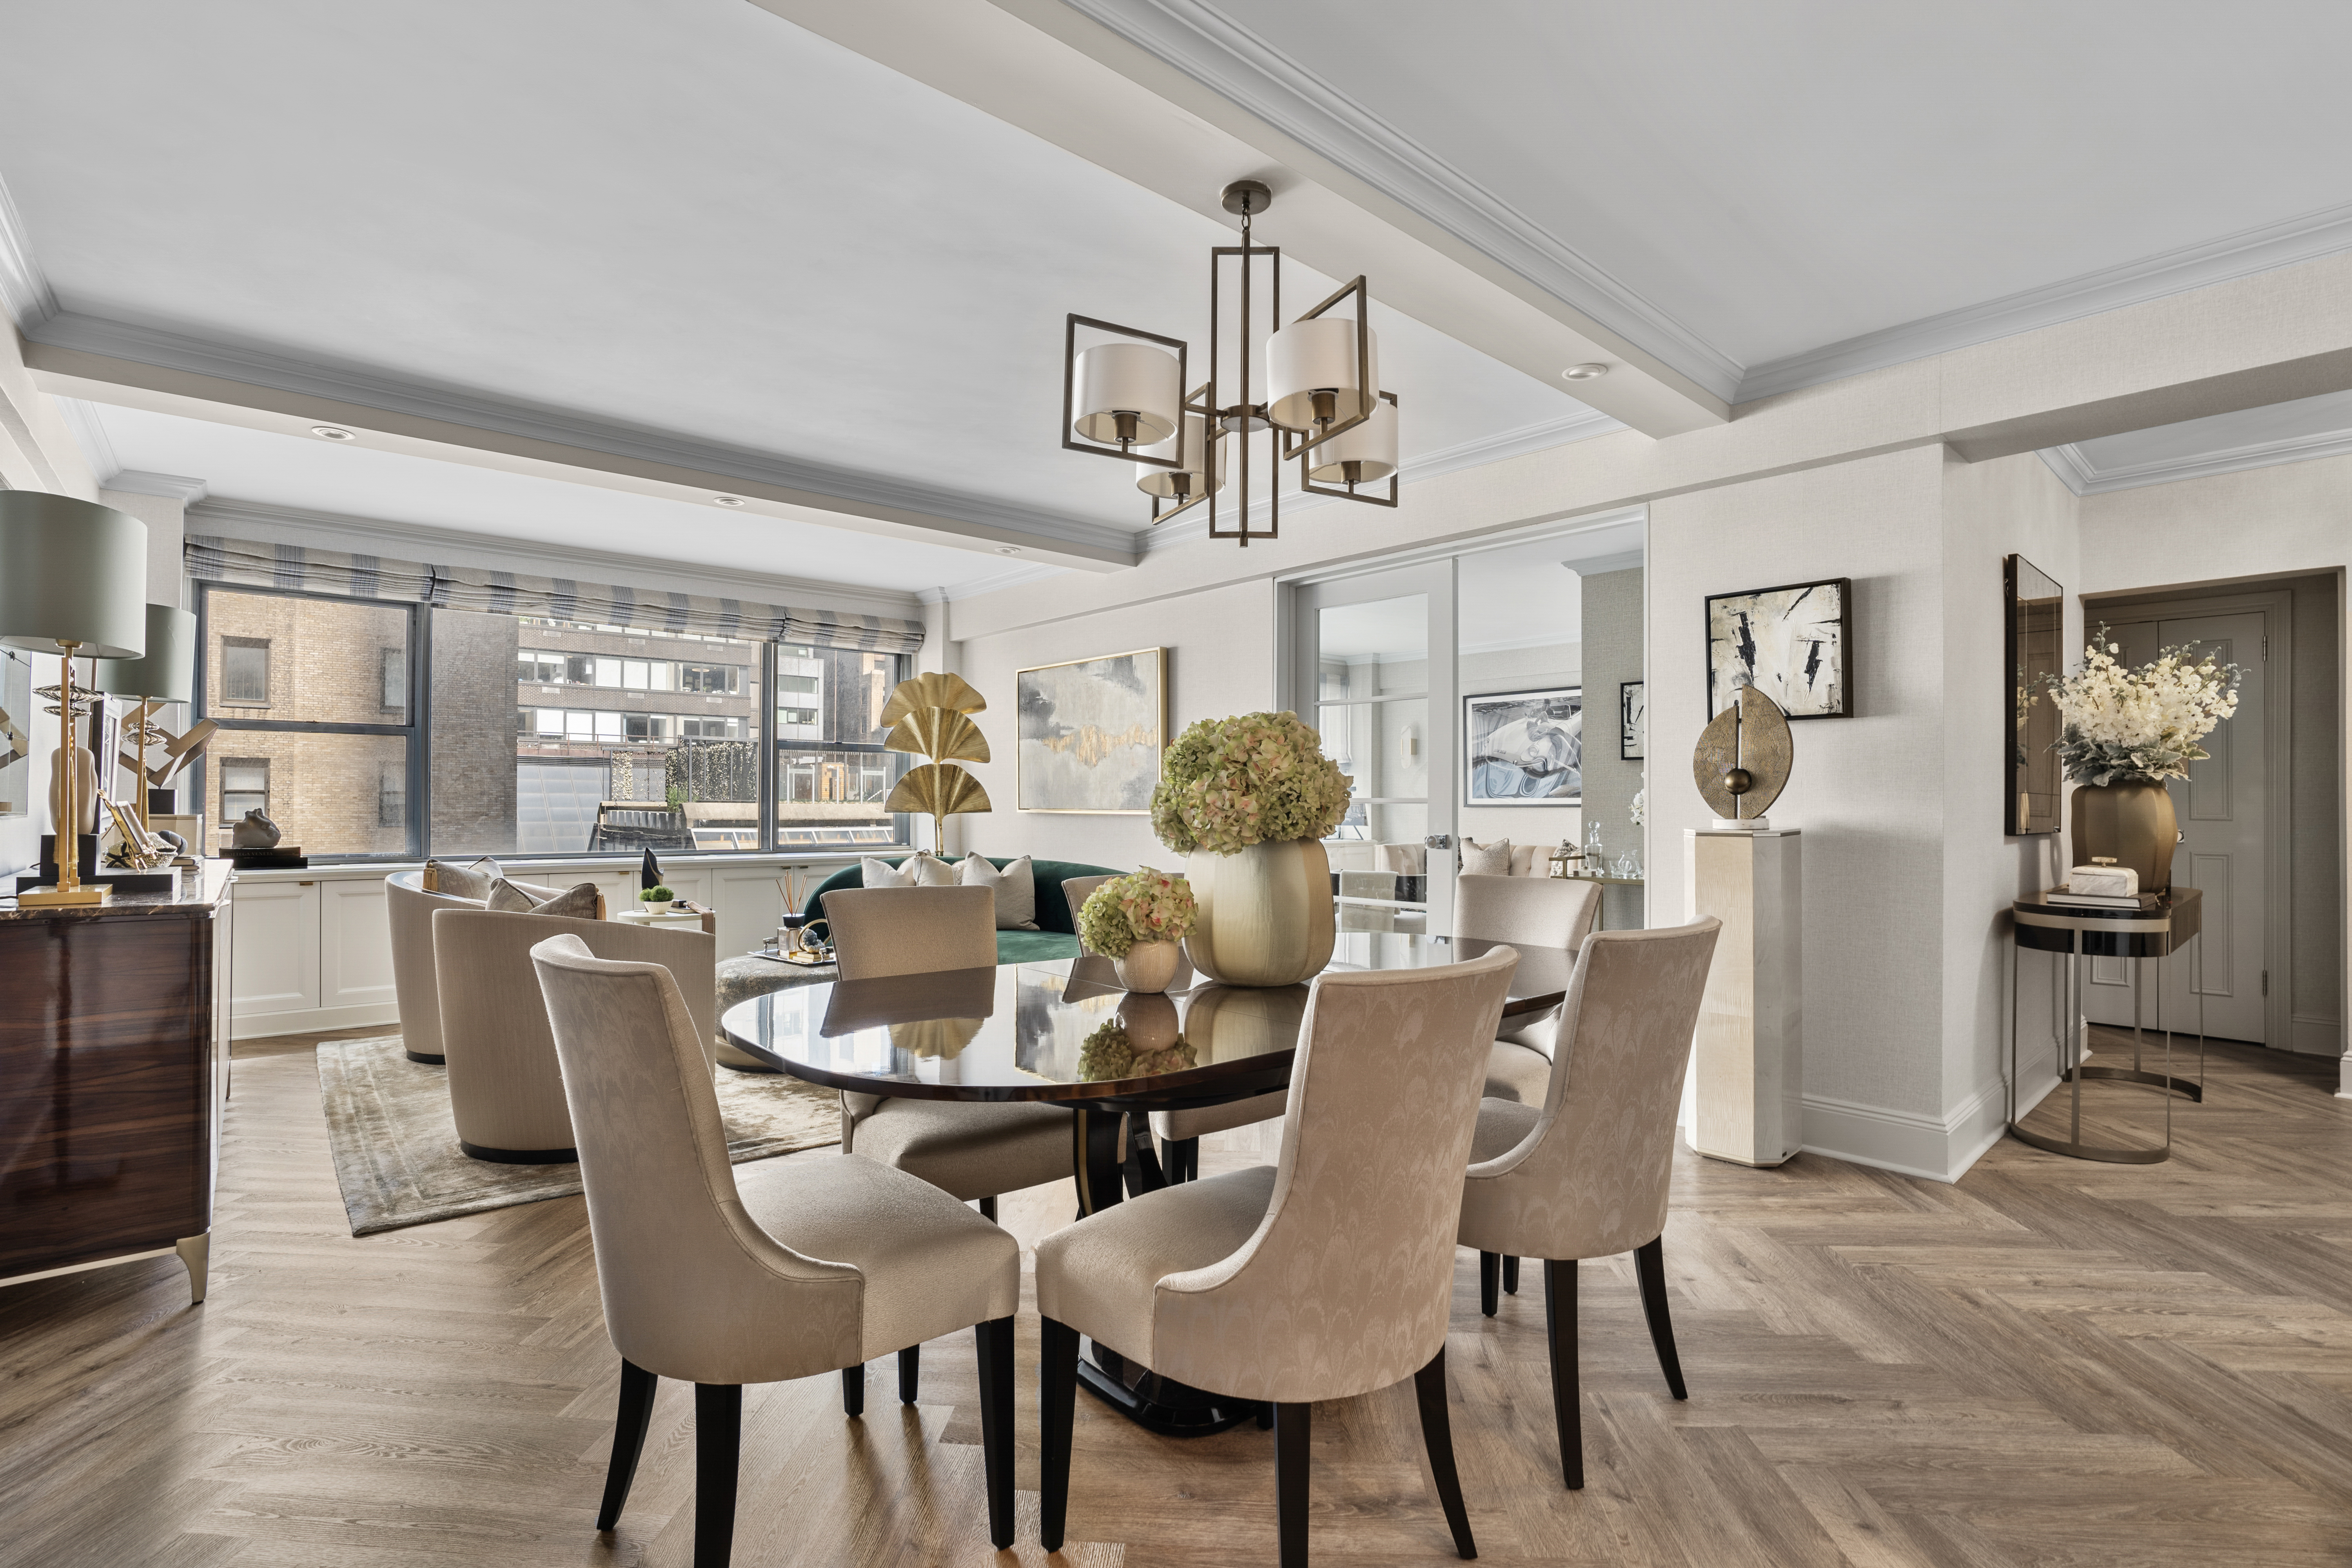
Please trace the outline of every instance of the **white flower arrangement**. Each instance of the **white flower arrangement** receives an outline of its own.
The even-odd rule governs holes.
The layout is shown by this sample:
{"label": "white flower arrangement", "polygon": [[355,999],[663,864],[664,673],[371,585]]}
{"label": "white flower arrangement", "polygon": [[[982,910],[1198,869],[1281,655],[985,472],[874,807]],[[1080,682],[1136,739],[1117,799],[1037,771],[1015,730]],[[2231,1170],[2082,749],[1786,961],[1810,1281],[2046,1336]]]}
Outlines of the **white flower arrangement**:
{"label": "white flower arrangement", "polygon": [[1629,810],[1629,816],[1633,825],[1641,826],[1645,824],[1646,798],[1646,785],[1633,798]]}
{"label": "white flower arrangement", "polygon": [[2236,710],[2240,667],[2197,658],[2187,645],[2161,649],[2156,659],[2134,670],[2118,663],[2119,644],[2106,641],[2103,625],[2085,649],[2084,662],[2070,678],[2047,677],[2050,696],[2064,721],[2062,739],[2054,744],[2070,779],[2079,784],[2153,783],[2188,776],[2188,764],[2210,755],[2198,742]]}

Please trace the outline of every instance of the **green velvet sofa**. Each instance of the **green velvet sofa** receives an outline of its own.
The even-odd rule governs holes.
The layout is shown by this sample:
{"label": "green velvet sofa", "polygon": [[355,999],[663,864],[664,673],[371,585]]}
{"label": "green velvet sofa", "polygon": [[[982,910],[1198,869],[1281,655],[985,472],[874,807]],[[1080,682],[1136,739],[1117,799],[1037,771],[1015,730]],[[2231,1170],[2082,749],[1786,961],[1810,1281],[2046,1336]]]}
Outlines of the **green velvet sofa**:
{"label": "green velvet sofa", "polygon": [[[1034,858],[1033,872],[1035,887],[1037,931],[999,930],[996,934],[999,964],[1010,964],[1076,957],[1080,952],[1073,911],[1063,893],[1062,881],[1077,877],[1122,874],[1113,868]],[[862,865],[855,863],[843,868],[818,886],[807,901],[804,911],[813,919],[822,916],[822,897],[832,889],[863,887]],[[901,864],[907,856],[877,857],[894,866]],[[990,863],[1002,869],[1011,859],[990,857]]]}

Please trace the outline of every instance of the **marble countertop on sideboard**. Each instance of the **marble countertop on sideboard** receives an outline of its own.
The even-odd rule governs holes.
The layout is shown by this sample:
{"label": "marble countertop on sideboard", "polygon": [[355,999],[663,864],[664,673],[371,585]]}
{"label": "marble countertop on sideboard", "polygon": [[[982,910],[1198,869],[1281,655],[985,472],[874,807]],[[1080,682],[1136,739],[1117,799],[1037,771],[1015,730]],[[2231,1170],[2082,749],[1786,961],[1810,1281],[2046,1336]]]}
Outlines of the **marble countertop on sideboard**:
{"label": "marble countertop on sideboard", "polygon": [[181,868],[176,874],[176,888],[172,893],[114,892],[105,902],[79,905],[20,907],[15,896],[0,896],[0,921],[46,920],[111,920],[139,917],[200,917],[211,914],[221,900],[236,872],[226,861],[205,860],[194,869]]}

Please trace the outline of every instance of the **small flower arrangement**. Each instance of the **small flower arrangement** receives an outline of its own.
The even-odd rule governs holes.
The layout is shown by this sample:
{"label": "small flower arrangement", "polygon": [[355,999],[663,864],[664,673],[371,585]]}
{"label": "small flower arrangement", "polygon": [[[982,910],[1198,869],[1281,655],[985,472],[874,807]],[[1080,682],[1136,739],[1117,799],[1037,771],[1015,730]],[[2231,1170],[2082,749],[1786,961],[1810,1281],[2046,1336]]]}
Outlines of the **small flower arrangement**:
{"label": "small flower arrangement", "polygon": [[1320,737],[1291,712],[1260,712],[1194,723],[1168,751],[1150,807],[1153,830],[1161,843],[1181,855],[1201,850],[1226,856],[1255,844],[1323,838],[1337,827],[1348,809],[1349,780],[1322,752]]}
{"label": "small flower arrangement", "polygon": [[1125,958],[1139,942],[1181,941],[1193,931],[1199,909],[1188,880],[1148,867],[1100,885],[1087,900],[1077,915],[1077,931],[1088,951],[1115,960]]}
{"label": "small flower arrangement", "polygon": [[2064,720],[2062,739],[2053,743],[2070,779],[2081,784],[2153,783],[2188,776],[2188,764],[2210,755],[2197,742],[2236,711],[2240,666],[2198,658],[2187,645],[2161,649],[2156,659],[2135,669],[2119,664],[2120,645],[2108,641],[2103,625],[2085,649],[2084,662],[2070,678],[2046,677],[2051,698]]}
{"label": "small flower arrangement", "polygon": [[1116,1017],[1098,1026],[1082,1042],[1079,1061],[1080,1080],[1093,1082],[1145,1077],[1190,1069],[1197,1065],[1194,1046],[1182,1041],[1163,1049],[1139,1052],[1135,1050],[1124,1024]]}
{"label": "small flower arrangement", "polygon": [[1642,826],[1645,824],[1646,803],[1646,785],[1637,792],[1629,807],[1629,816],[1632,823],[1636,826]]}

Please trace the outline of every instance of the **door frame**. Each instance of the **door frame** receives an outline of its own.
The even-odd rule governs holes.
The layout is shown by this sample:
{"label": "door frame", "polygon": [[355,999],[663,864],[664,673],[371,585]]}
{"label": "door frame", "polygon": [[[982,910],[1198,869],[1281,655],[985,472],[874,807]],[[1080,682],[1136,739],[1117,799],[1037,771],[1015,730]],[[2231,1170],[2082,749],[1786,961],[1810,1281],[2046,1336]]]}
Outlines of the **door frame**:
{"label": "door frame", "polygon": [[[2263,616],[2265,700],[2270,710],[2265,737],[2265,802],[2263,933],[2263,967],[2270,978],[2263,1007],[2265,1048],[2294,1051],[2294,952],[2292,940],[2292,777],[2294,627],[2292,592],[2283,587],[2202,595],[2188,593],[2139,594],[2129,592],[2080,597],[2086,642],[2094,626],[2094,612],[2109,612],[2118,623],[2249,613]],[[2340,907],[2344,892],[2339,864],[2337,895]],[[2284,657],[2271,657],[2273,644]]]}

